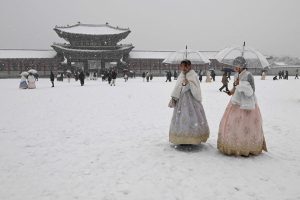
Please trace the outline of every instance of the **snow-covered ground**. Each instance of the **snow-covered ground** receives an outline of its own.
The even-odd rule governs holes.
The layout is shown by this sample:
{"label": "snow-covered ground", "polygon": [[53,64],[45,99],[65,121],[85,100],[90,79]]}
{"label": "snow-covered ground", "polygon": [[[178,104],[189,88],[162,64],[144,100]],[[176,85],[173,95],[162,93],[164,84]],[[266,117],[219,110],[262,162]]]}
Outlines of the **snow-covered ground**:
{"label": "snow-covered ground", "polygon": [[19,79],[0,80],[0,200],[48,200],[89,199],[118,200],[122,199],[135,200],[152,200],[237,199],[270,199],[274,200],[293,199],[300,199],[300,91],[300,82],[290,77],[289,81],[284,80],[274,81],[270,77],[264,82],[256,78],[257,95],[264,121],[264,131],[269,152],[247,158],[223,156],[216,148],[218,126],[226,106],[230,98],[224,93],[218,91],[221,76],[215,83],[202,83],[203,103],[211,130],[211,135],[207,143],[190,152],[176,150],[168,143],[168,132],[172,111],[167,105],[174,83],[165,83],[163,78],[155,78],[151,83],[143,82],[141,78],[131,79],[127,83],[118,78],[116,87],[110,87],[106,82],[96,81],[86,81],[85,87],[80,87],[78,82],[56,82],[56,88],[51,88],[49,79],[40,79],[35,90],[18,90]]}

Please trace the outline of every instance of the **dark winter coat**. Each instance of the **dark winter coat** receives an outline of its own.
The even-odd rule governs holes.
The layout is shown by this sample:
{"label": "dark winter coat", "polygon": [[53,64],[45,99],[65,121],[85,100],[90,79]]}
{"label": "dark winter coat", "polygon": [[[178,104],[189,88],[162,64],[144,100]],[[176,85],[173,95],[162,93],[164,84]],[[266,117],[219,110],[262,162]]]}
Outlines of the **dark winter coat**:
{"label": "dark winter coat", "polygon": [[114,71],[111,73],[112,79],[116,79],[117,77],[117,72]]}
{"label": "dark winter coat", "polygon": [[80,72],[79,76],[78,76],[80,80],[84,80],[85,78],[85,76],[83,72]]}
{"label": "dark winter coat", "polygon": [[54,81],[55,78],[53,72],[51,72],[50,75],[50,81]]}

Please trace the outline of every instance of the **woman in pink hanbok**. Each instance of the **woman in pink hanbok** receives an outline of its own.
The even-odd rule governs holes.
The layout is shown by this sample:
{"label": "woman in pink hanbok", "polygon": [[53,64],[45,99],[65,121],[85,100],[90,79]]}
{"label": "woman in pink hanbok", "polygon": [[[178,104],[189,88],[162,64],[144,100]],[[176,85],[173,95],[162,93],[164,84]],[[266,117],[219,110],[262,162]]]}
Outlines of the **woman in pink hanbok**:
{"label": "woman in pink hanbok", "polygon": [[247,70],[246,61],[243,57],[237,57],[233,63],[238,74],[234,83],[234,88],[228,92],[228,95],[233,95],[227,107],[220,123],[217,144],[219,151],[225,154],[230,155],[242,156],[257,155],[263,151],[267,151],[266,143],[263,132],[261,113],[255,95],[255,87],[253,75]]}

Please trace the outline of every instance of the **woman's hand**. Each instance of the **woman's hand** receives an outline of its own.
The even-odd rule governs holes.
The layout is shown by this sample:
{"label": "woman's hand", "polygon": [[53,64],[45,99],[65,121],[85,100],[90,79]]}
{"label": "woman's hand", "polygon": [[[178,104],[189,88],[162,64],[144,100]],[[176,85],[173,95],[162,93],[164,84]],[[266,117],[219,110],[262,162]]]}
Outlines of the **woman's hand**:
{"label": "woman's hand", "polygon": [[184,79],[182,83],[182,86],[185,86],[190,82],[186,79]]}

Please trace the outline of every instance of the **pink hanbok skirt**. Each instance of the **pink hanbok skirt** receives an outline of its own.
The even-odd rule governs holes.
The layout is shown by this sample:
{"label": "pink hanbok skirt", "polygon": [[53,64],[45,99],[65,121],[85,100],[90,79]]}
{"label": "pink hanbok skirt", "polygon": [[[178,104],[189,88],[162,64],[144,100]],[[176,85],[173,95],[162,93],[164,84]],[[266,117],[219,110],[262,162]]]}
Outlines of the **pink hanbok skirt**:
{"label": "pink hanbok skirt", "polygon": [[263,150],[267,152],[267,149],[262,126],[262,119],[261,115],[260,110],[257,103],[255,109],[251,110],[247,110],[241,109],[239,105],[235,105],[229,102],[219,126],[218,140],[217,145],[219,150],[223,153],[229,155],[237,155],[248,156],[251,154],[256,155],[260,154]]}

